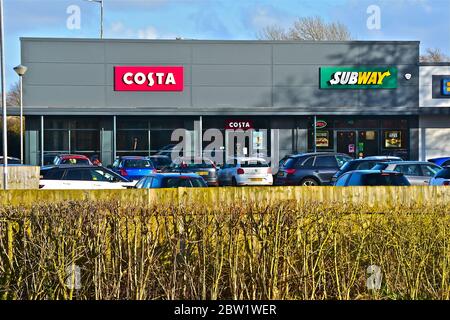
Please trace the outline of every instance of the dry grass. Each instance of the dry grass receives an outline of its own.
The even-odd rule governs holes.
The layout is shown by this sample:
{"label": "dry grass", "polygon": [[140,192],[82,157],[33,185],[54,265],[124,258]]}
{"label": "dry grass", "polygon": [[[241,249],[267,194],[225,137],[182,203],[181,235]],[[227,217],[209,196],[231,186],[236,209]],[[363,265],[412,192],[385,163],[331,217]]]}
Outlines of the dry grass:
{"label": "dry grass", "polygon": [[[69,201],[58,204],[40,204],[30,207],[5,207],[0,209],[0,298],[7,299],[450,299],[450,241],[450,206],[418,205],[373,213],[369,207],[334,204],[280,202],[268,207],[254,203],[211,209],[204,205],[163,207],[125,206],[113,201],[102,202],[88,201],[80,202]],[[366,288],[367,267],[371,265],[380,265],[383,275],[381,290],[371,292]],[[75,264],[81,268],[81,290],[72,290],[66,285],[67,269]]]}

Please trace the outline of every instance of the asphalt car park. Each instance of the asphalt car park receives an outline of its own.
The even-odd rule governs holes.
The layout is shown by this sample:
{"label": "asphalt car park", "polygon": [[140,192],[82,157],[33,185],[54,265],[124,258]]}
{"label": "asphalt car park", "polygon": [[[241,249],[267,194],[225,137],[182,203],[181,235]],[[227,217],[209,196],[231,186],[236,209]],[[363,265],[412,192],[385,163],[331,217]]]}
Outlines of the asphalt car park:
{"label": "asphalt car park", "polygon": [[[381,156],[353,159],[346,154],[336,153],[318,152],[287,155],[280,162],[278,174],[272,175],[272,169],[265,159],[256,157],[243,157],[231,158],[221,167],[208,158],[178,158],[173,161],[165,155],[143,156],[118,156],[112,165],[107,168],[95,165],[86,157],[82,155],[56,154],[51,165],[41,167],[41,178],[40,189],[112,189],[141,188],[186,187],[241,186],[309,186],[332,185],[338,186],[363,185],[449,185],[450,181],[448,167],[444,169],[431,161],[402,161],[397,157]],[[173,183],[165,183],[163,177],[170,176],[175,179]],[[407,184],[401,180],[406,179]]]}

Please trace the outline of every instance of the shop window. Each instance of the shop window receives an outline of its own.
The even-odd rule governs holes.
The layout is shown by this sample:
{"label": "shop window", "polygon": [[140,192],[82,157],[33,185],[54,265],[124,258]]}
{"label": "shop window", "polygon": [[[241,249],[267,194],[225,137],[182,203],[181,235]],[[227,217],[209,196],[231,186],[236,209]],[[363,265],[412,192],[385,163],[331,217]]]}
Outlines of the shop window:
{"label": "shop window", "polygon": [[149,120],[137,118],[124,118],[118,117],[116,121],[117,130],[118,129],[148,129],[149,124],[148,121]]}
{"label": "shop window", "polygon": [[83,154],[93,152],[100,151],[100,131],[96,130],[71,130],[71,151],[76,152],[82,152]]}
{"label": "shop window", "polygon": [[150,132],[151,152],[155,153],[161,150],[171,150],[178,142],[171,141],[172,130],[151,130]]}
{"label": "shop window", "polygon": [[405,119],[383,119],[382,122],[382,128],[403,129],[407,129],[408,127],[408,121]]}
{"label": "shop window", "polygon": [[69,132],[66,130],[45,130],[44,133],[44,141],[45,151],[70,152],[69,147]]}
{"label": "shop window", "polygon": [[149,147],[148,140],[148,130],[117,130],[117,144],[116,146],[118,151],[148,151]]}

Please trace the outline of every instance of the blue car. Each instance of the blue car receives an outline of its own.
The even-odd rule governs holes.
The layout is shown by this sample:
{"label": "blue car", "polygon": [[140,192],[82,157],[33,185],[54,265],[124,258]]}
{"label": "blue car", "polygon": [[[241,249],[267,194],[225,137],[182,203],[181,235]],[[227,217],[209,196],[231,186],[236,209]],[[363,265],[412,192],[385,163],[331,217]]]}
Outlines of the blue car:
{"label": "blue car", "polygon": [[442,157],[438,158],[428,159],[428,161],[438,165],[442,167],[449,166],[450,166],[450,157]]}
{"label": "blue car", "polygon": [[155,173],[143,178],[136,183],[135,188],[141,189],[156,188],[166,188],[189,187],[207,187],[206,181],[199,175],[192,173]]}
{"label": "blue car", "polygon": [[116,159],[111,167],[112,170],[122,176],[131,181],[136,180],[140,180],[142,177],[147,176],[153,173],[156,173],[156,169],[152,161],[148,157],[138,156],[123,156]]}

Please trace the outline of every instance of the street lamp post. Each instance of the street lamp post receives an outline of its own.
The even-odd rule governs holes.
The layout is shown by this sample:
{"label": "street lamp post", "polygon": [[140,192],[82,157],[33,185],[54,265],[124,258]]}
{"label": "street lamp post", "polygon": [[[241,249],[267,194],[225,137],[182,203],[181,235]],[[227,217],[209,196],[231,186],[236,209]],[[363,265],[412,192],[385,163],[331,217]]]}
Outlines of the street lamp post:
{"label": "street lamp post", "polygon": [[3,187],[6,191],[8,182],[7,161],[8,152],[7,147],[7,121],[6,98],[5,68],[4,67],[5,63],[4,54],[4,30],[3,26],[4,22],[3,17],[3,0],[0,0],[0,49],[1,79],[1,83],[2,99],[1,103],[2,107],[3,131]]}
{"label": "street lamp post", "polygon": [[28,67],[21,65],[19,65],[14,68],[15,72],[19,75],[20,97],[20,156],[21,164],[23,164],[23,77],[27,71]]}
{"label": "street lamp post", "polygon": [[101,16],[101,23],[100,38],[103,39],[103,8],[104,10],[103,4],[103,0],[87,0],[85,1],[98,3],[100,4]]}

